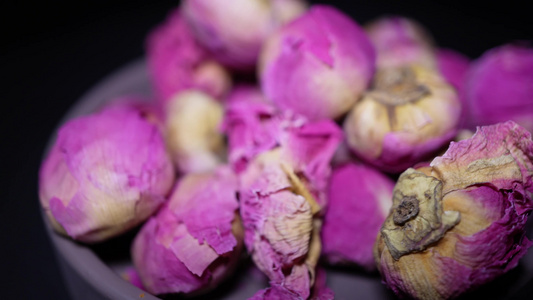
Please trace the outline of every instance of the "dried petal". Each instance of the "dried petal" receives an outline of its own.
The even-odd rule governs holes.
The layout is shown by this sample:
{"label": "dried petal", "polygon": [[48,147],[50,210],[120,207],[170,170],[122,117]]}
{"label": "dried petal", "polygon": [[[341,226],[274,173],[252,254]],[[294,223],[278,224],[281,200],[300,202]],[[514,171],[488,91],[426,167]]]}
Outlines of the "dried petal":
{"label": "dried petal", "polygon": [[192,174],[183,177],[172,194],[169,203],[155,216],[150,219],[143,227],[135,239],[132,248],[132,258],[147,291],[156,294],[204,292],[214,287],[232,271],[238,261],[242,247],[243,233],[237,213],[238,203],[236,198],[237,178],[229,169],[221,167],[212,173]]}
{"label": "dried petal", "polygon": [[370,271],[376,268],[372,252],[373,247],[382,224],[388,214],[392,204],[392,191],[394,187],[393,181],[376,170],[366,166],[351,163],[335,168],[332,174],[328,191],[328,206],[324,218],[324,223],[321,234],[323,245],[323,254],[330,263],[337,264],[354,264]]}

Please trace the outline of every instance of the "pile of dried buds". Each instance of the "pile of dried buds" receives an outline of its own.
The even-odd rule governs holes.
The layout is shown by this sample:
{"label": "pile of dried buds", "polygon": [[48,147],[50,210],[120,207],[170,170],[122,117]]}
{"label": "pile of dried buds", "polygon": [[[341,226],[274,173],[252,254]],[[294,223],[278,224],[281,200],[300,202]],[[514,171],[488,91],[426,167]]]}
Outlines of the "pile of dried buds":
{"label": "pile of dried buds", "polygon": [[308,6],[303,0],[185,0],[147,37],[146,54],[155,97],[148,102],[116,101],[97,112],[64,123],[40,171],[40,201],[56,231],[84,244],[105,241],[144,223],[131,245],[131,256],[143,289],[156,295],[181,293],[194,295],[215,288],[248,255],[269,280],[271,287],[257,292],[251,299],[331,299],[335,296],[327,286],[320,263],[349,265],[370,272],[378,270],[385,285],[399,296],[421,299],[450,299],[474,289],[515,267],[532,244],[525,236],[525,223],[533,208],[533,142],[529,131],[533,130],[533,49],[509,44],[491,50],[473,62],[455,51],[436,48],[429,33],[418,23],[403,17],[384,17],[363,27],[334,7],[323,5]]}

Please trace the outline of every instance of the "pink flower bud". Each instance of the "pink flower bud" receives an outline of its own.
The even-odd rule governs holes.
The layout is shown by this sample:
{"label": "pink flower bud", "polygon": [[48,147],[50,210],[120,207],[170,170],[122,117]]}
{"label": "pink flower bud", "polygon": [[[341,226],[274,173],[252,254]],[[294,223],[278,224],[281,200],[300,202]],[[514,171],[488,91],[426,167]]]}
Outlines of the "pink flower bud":
{"label": "pink flower bud", "polygon": [[393,207],[382,228],[374,249],[374,255],[384,282],[398,295],[418,299],[450,299],[493,280],[516,266],[518,261],[532,244],[525,236],[526,222],[533,208],[531,197],[533,190],[533,143],[530,133],[512,121],[479,128],[472,138],[452,143],[444,155],[433,160],[429,166],[414,169],[410,168],[401,175],[393,191]]}
{"label": "pink flower bud", "polygon": [[373,247],[382,224],[387,216],[392,205],[392,191],[394,187],[394,181],[370,167],[350,163],[334,169],[328,190],[328,206],[324,218],[324,222],[321,233],[323,249],[322,255],[332,264],[354,264],[370,271],[376,268],[373,256]]}
{"label": "pink flower bud", "polygon": [[182,18],[182,13],[179,9],[175,9],[169,15],[165,22],[150,33],[146,43],[149,71],[155,91],[161,104],[165,104],[168,99],[178,92],[189,89],[198,89],[218,99],[222,98],[230,88],[231,82],[230,74],[219,64],[213,60],[209,54],[196,42],[188,26]]}
{"label": "pink flower bud", "polygon": [[[281,127],[273,126],[275,134],[271,134],[275,143],[273,148],[251,156],[251,160],[240,174],[241,213],[245,230],[245,243],[257,267],[268,276],[273,289],[265,291],[265,295],[276,292],[288,293],[305,299],[309,297],[314,281],[315,268],[320,254],[320,233],[321,222],[318,217],[326,203],[326,189],[330,173],[330,161],[342,137],[337,125],[328,120],[308,124],[304,119],[298,119],[304,123],[297,123],[295,119],[279,117]],[[249,123],[241,123],[242,132],[247,132],[254,136],[245,125],[262,123],[253,121]],[[255,151],[253,145],[247,144],[249,151]],[[276,285],[283,286],[283,291],[276,290]]]}
{"label": "pink flower bud", "polygon": [[229,2],[222,0],[184,0],[183,5],[184,15],[201,44],[211,51],[217,60],[230,67],[242,70],[252,70],[256,64],[261,47],[265,39],[273,32],[282,25],[303,13],[306,8],[305,2],[301,0],[233,0]]}
{"label": "pink flower bud", "polygon": [[250,163],[260,155],[273,150],[277,151],[274,160],[290,167],[292,171],[305,178],[306,185],[317,198],[318,203],[322,206],[326,203],[325,194],[328,179],[330,174],[330,162],[342,138],[342,134],[337,125],[329,120],[310,122],[305,119],[290,112],[281,112],[268,103],[262,102],[260,97],[251,89],[247,98],[236,99],[229,101],[223,128],[228,135],[229,145],[229,161],[238,173],[248,172],[245,185],[254,181],[261,171],[253,169],[248,170]]}
{"label": "pink flower bud", "polygon": [[462,54],[453,50],[447,49],[440,49],[437,53],[437,61],[439,70],[448,83],[452,85],[457,91],[461,105],[461,126],[466,122],[468,105],[464,99],[464,90],[466,75],[470,65],[470,59]]}
{"label": "pink flower bud", "polygon": [[56,142],[40,170],[40,196],[41,204],[56,230],[68,235],[74,239],[85,242],[98,242],[122,233],[142,222],[155,212],[164,201],[165,196],[173,184],[174,172],[170,158],[166,151],[163,139],[157,127],[143,118],[140,111],[127,107],[123,108],[116,107],[102,112],[72,120],[63,125],[59,131]]}
{"label": "pink flower bud", "polygon": [[263,90],[267,98],[275,103],[279,108],[291,110],[312,120],[331,118],[338,118],[348,111],[367,87],[374,72],[375,55],[374,50],[363,30],[351,19],[333,7],[321,5],[315,5],[307,13],[285,26],[267,40],[262,50],[259,73]]}
{"label": "pink flower bud", "polygon": [[195,174],[188,174],[179,181],[168,202],[157,215],[151,218],[142,228],[134,240],[132,247],[132,259],[146,290],[154,294],[185,293],[204,292],[214,287],[233,270],[240,257],[242,246],[242,228],[237,214],[238,204],[236,197],[237,187],[237,179],[230,169],[222,167],[211,173]]}
{"label": "pink flower bud", "polygon": [[245,244],[258,268],[269,277],[271,285],[281,285],[292,294],[295,294],[306,300],[313,284],[315,268],[320,254],[320,221],[313,218],[316,203],[312,203],[307,190],[295,192],[300,187],[292,184],[285,170],[278,164],[266,164],[257,179],[250,185],[245,188],[241,188],[241,213],[245,230]]}
{"label": "pink flower bud", "polygon": [[184,173],[191,172],[204,172],[212,170],[222,163],[225,152],[225,147],[224,138],[219,128],[223,117],[223,108],[222,104],[206,94],[195,90],[190,90],[176,95],[169,100],[165,111],[166,115],[165,127],[166,131],[166,140],[171,156],[179,171]]}
{"label": "pink flower bud", "polygon": [[431,35],[419,24],[413,20],[398,16],[384,17],[374,21],[365,27],[366,31],[376,50],[377,56],[377,68],[398,67],[413,64],[421,64],[427,67],[436,67],[436,61]]}
{"label": "pink flower bud", "polygon": [[531,132],[533,128],[533,49],[521,46],[511,45],[505,45],[488,51],[480,58],[473,62],[471,69],[468,73],[465,85],[465,98],[469,115],[470,127],[492,124],[509,120],[513,120]]}
{"label": "pink flower bud", "polygon": [[445,81],[435,69],[427,68],[420,65],[413,65],[395,68],[387,68],[379,70],[374,81],[374,86],[354,106],[343,123],[348,143],[353,152],[368,163],[386,172],[398,173],[426,159],[455,136],[459,124],[461,108],[456,91],[449,85]]}
{"label": "pink flower bud", "polygon": [[437,53],[437,57],[438,67],[440,71],[446,80],[461,94],[464,85],[465,77],[470,65],[470,59],[462,54],[453,50],[447,49],[439,49]]}

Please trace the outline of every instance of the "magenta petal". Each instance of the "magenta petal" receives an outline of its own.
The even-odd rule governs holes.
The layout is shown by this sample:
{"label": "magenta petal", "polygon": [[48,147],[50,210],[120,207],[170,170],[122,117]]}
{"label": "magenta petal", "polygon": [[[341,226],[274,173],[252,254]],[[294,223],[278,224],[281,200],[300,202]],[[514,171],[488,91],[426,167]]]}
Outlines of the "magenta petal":
{"label": "magenta petal", "polygon": [[272,105],[264,101],[263,96],[257,88],[246,87],[242,87],[234,90],[228,99],[223,127],[223,131],[228,135],[229,145],[229,161],[237,172],[242,172],[253,158],[259,154],[275,147],[278,143],[280,131],[280,115]]}
{"label": "magenta petal", "polygon": [[464,55],[460,53],[450,49],[440,49],[437,53],[437,60],[439,69],[447,81],[452,85],[460,92],[463,88],[465,77],[470,65],[470,59]]}
{"label": "magenta petal", "polygon": [[[171,205],[171,207],[178,220],[181,220],[186,226],[191,235],[200,242],[206,241],[219,255],[231,251],[236,246],[237,242],[232,232],[232,226],[231,224],[238,206],[235,196],[237,189],[237,178],[230,170],[219,168],[211,179],[202,182],[200,186],[197,186],[198,192],[192,196],[186,203],[182,204],[177,208]],[[213,213],[213,207],[217,207],[217,212]]]}
{"label": "magenta petal", "polygon": [[533,132],[533,48],[511,45],[505,45],[489,50],[478,59],[474,61],[466,77],[464,95],[469,115],[470,127],[493,124],[509,120],[513,120],[528,130]]}
{"label": "magenta petal", "polygon": [[217,253],[208,245],[205,243],[199,244],[197,239],[190,235],[186,235],[174,241],[169,247],[179,260],[182,261],[189,271],[198,276],[202,276],[204,272],[218,257]]}
{"label": "magenta petal", "polygon": [[382,224],[389,212],[392,202],[392,191],[395,183],[388,177],[369,167],[353,164],[346,164],[335,169],[331,177],[328,192],[328,204],[321,233],[323,249],[322,254],[330,262],[334,264],[354,264],[362,267],[367,270],[375,270],[376,266],[373,256],[373,247]]}

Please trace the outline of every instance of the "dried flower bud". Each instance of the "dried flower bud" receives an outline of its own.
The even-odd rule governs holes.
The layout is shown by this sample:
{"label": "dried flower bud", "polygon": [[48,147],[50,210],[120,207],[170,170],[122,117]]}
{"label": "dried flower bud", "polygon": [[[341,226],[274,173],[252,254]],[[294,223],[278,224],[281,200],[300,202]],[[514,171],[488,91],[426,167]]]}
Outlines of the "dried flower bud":
{"label": "dried flower bud", "polygon": [[422,299],[450,299],[486,283],[516,266],[518,261],[532,244],[525,236],[525,224],[533,206],[531,195],[533,191],[533,142],[529,133],[514,122],[510,121],[490,126],[480,127],[472,138],[451,144],[447,152],[441,157],[435,158],[429,166],[416,169],[409,169],[401,175],[393,193],[393,207],[383,226],[374,250],[375,257],[384,282],[398,295]]}
{"label": "dried flower bud", "polygon": [[460,95],[463,88],[466,74],[469,68],[470,64],[470,59],[464,55],[460,53],[453,50],[447,49],[439,49],[437,53],[437,59],[438,67],[443,76],[458,92]]}
{"label": "dried flower bud", "polygon": [[203,172],[211,170],[221,163],[224,155],[225,148],[223,135],[219,129],[223,116],[223,108],[220,103],[206,94],[198,91],[187,91],[178,94],[169,101],[166,112],[166,139],[171,155],[179,170],[185,173],[190,172]]}
{"label": "dried flower bud", "polygon": [[306,9],[305,1],[299,0],[234,0],[229,2],[222,0],[184,0],[183,5],[184,15],[200,43],[210,50],[217,59],[224,64],[236,69],[247,70],[253,69],[256,64],[261,47],[265,39],[279,27],[303,13]]}
{"label": "dried flower bud", "polygon": [[317,218],[321,213],[326,201],[325,193],[330,171],[329,163],[338,144],[342,137],[339,130],[333,122],[327,121],[312,123],[297,124],[286,121],[285,126],[275,130],[280,134],[274,137],[278,143],[275,148],[257,154],[240,174],[241,212],[245,229],[245,243],[259,269],[269,277],[273,290],[265,291],[265,295],[274,293],[277,285],[283,286],[283,292],[307,299],[313,286],[315,269],[320,253],[320,233],[321,221]]}
{"label": "dried flower bud", "polygon": [[447,49],[440,49],[437,53],[437,61],[439,70],[448,83],[454,87],[458,93],[459,99],[461,102],[461,115],[460,122],[462,128],[467,121],[468,111],[467,113],[468,106],[464,99],[464,90],[466,75],[470,65],[470,59],[462,54],[453,50]]}
{"label": "dried flower bud", "polygon": [[139,111],[129,108],[116,107],[102,112],[72,120],[63,125],[59,131],[57,141],[40,169],[40,198],[42,206],[57,231],[68,235],[74,239],[85,242],[98,242],[120,234],[137,225],[154,213],[164,201],[165,196],[172,186],[174,179],[174,172],[170,158],[166,151],[163,139],[157,127],[144,119]]}
{"label": "dried flower bud", "polygon": [[321,5],[315,5],[307,13],[285,26],[266,41],[261,54],[259,74],[263,90],[267,98],[272,101],[283,110],[288,109],[314,120],[339,117],[348,111],[369,84],[374,71],[375,54],[372,45],[362,29],[351,19],[333,7]]}
{"label": "dried flower bud", "polygon": [[373,256],[373,247],[382,224],[387,216],[392,205],[392,191],[395,183],[389,178],[370,167],[350,163],[335,168],[331,176],[328,191],[328,205],[325,215],[321,234],[323,249],[322,254],[331,264],[354,264],[370,271],[375,270],[376,266]]}
{"label": "dried flower bud", "polygon": [[480,58],[473,62],[471,69],[468,73],[466,78],[464,95],[471,127],[486,125],[512,120],[529,130],[533,132],[533,48],[511,45],[506,45],[488,51]]}
{"label": "dried flower bud", "polygon": [[243,232],[237,212],[238,204],[236,197],[238,180],[228,168],[222,167],[211,173],[195,174],[188,174],[180,180],[167,205],[144,225],[134,240],[132,247],[132,258],[146,291],[156,294],[204,292],[214,287],[232,271],[239,259],[243,245]]}
{"label": "dried flower bud", "polygon": [[413,20],[404,17],[396,16],[391,17],[383,17],[368,24],[365,29],[376,50],[377,56],[377,68],[399,67],[412,64],[420,64],[431,68],[436,67],[436,63],[435,52],[431,35],[427,32],[423,26]]}
{"label": "dried flower bud", "polygon": [[206,93],[217,99],[224,97],[231,85],[231,80],[229,72],[211,58],[209,54],[196,42],[190,29],[183,19],[180,9],[174,9],[169,15],[164,23],[151,32],[146,42],[146,47],[148,62],[148,66],[155,91],[162,106],[175,94],[184,90],[197,89]]}
{"label": "dried flower bud", "polygon": [[439,73],[421,66],[381,69],[376,76],[373,89],[367,92],[363,98],[358,101],[351,111],[344,123],[344,127],[348,143],[352,150],[360,157],[369,163],[387,172],[400,172],[422,160],[454,137],[459,121],[461,106],[454,89],[446,83]]}
{"label": "dried flower bud", "polygon": [[[235,92],[228,102],[223,129],[228,136],[229,146],[229,160],[234,169],[239,173],[245,171],[251,162],[259,155],[270,150],[280,148],[280,159],[296,173],[303,177],[321,205],[325,204],[325,195],[327,183],[330,173],[330,162],[342,138],[342,133],[336,124],[329,120],[310,122],[306,119],[290,112],[281,112],[265,101],[257,89],[248,87]],[[251,183],[254,179],[255,175],[250,174],[246,180]]]}
{"label": "dried flower bud", "polygon": [[266,156],[274,153],[270,151],[256,159],[258,164],[262,164],[260,175],[252,183],[241,188],[241,214],[245,230],[245,244],[258,268],[269,277],[272,286],[281,285],[288,293],[295,294],[304,299],[308,298],[313,285],[315,268],[320,254],[320,220],[313,218],[314,212],[319,210],[316,203],[308,190],[299,182],[293,185],[289,176],[294,179],[294,175],[283,169],[277,158],[271,159]]}

